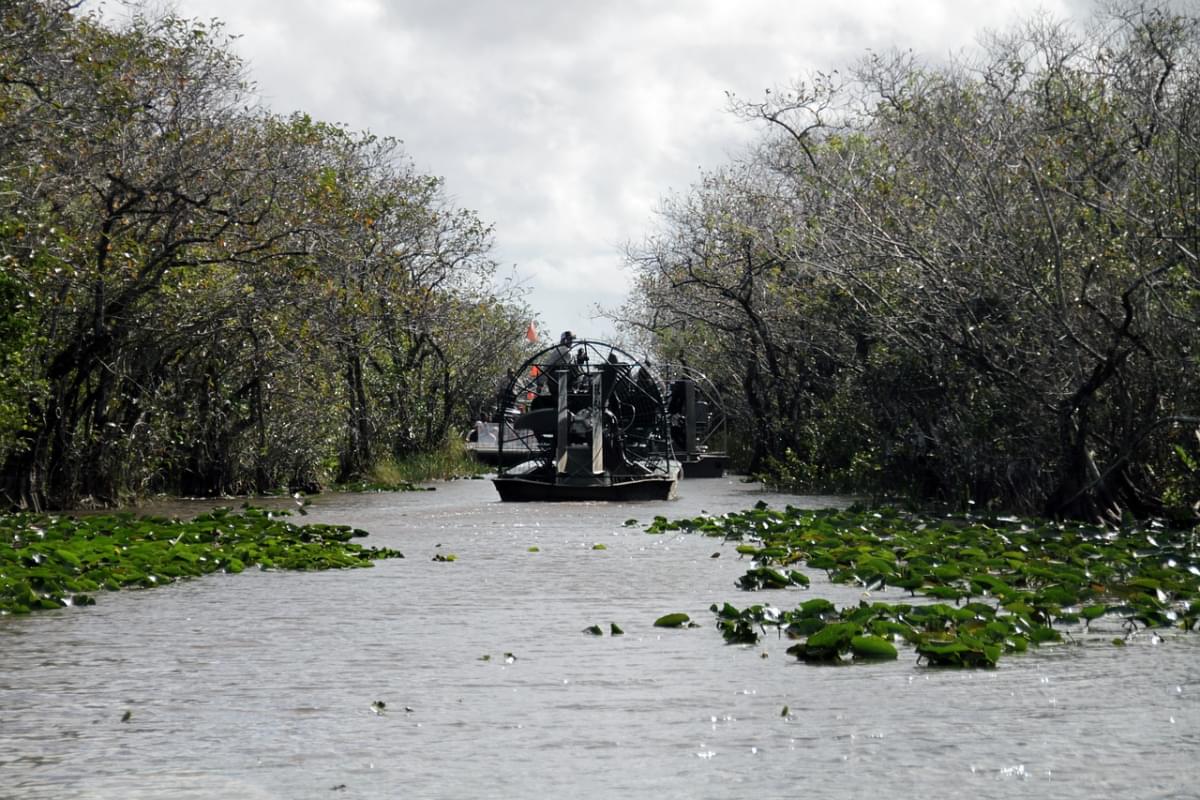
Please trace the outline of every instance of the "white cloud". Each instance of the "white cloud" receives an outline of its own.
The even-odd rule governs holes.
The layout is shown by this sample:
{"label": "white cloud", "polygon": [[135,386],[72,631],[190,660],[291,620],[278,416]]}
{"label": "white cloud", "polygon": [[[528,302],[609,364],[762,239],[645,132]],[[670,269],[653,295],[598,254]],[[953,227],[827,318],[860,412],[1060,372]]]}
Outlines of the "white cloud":
{"label": "white cloud", "polygon": [[419,168],[446,178],[447,190],[457,203],[496,225],[497,260],[517,266],[529,289],[528,298],[550,333],[569,327],[585,334],[606,334],[606,324],[588,322],[594,304],[618,305],[629,280],[620,269],[622,243],[640,239],[653,224],[652,211],[665,193],[684,190],[698,178],[698,168],[718,166],[752,139],[756,130],[727,114],[725,91],[749,98],[811,70],[844,67],[871,49],[908,48],[935,59],[970,46],[982,30],[1004,28],[1042,8],[1057,17],[1092,6],[1088,0],[876,0],[840,3],[767,0],[616,0],[606,3],[567,3],[560,0],[468,1],[406,0],[176,0],[182,16],[224,19],[268,105],[281,114],[300,109],[317,118],[399,138]]}

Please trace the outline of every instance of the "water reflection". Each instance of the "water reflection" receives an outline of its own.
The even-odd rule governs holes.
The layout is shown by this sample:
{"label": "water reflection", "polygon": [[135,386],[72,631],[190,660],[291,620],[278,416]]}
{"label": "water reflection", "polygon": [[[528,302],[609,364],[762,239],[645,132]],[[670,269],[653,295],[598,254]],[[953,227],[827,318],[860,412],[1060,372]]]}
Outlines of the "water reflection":
{"label": "water reflection", "polygon": [[[1121,650],[1096,641],[1004,658],[998,670],[971,672],[922,669],[903,653],[899,662],[824,668],[801,665],[786,655],[787,641],[769,637],[754,647],[726,647],[710,624],[710,603],[788,602],[814,596],[855,604],[860,591],[814,578],[812,589],[747,596],[733,588],[747,564],[720,541],[673,534],[650,536],[624,522],[746,508],[758,500],[803,505],[829,500],[761,495],[734,480],[684,482],[679,501],[647,504],[501,504],[488,482],[462,480],[425,493],[317,497],[306,520],[347,523],[373,532],[366,542],[400,548],[408,557],[353,572],[216,575],[147,592],[104,593],[95,606],[0,620],[0,798],[144,798],[471,797],[569,793],[573,798],[774,796],[813,791],[832,797],[1016,793],[1040,797],[1177,796],[1192,792],[1190,763],[1200,744],[1200,637],[1167,636],[1157,647],[1141,636]],[[678,610],[703,623],[698,630],[653,628],[655,618]],[[204,504],[187,503],[156,507],[156,513],[191,515]],[[455,553],[454,562],[433,561],[437,553]],[[604,636],[581,633],[596,624]],[[607,635],[614,622],[626,635]]]}

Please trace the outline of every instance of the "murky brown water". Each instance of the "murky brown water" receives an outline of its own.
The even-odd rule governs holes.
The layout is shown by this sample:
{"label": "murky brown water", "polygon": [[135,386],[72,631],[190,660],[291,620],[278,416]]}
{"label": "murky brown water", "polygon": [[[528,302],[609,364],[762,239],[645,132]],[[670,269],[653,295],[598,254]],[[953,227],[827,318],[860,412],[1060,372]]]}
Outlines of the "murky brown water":
{"label": "murky brown water", "polygon": [[[813,595],[851,604],[859,592],[815,578],[807,592],[743,594],[732,583],[747,568],[728,545],[696,536],[651,536],[622,522],[746,508],[756,501],[817,505],[822,499],[762,495],[732,480],[684,481],[679,501],[647,504],[500,504],[488,481],[451,482],[430,493],[329,496],[317,500],[307,520],[349,523],[373,532],[367,543],[400,548],[408,557],[351,572],[221,574],[146,592],[102,593],[96,606],[0,619],[0,798],[560,798],[908,797],[1153,798],[1196,797],[1200,749],[1200,636],[1137,637],[1122,650],[1095,636],[1086,646],[1058,646],[1003,660],[995,671],[948,671],[917,666],[909,650],[897,663],[843,667],[808,667],[786,656],[788,642],[769,639],[757,647],[727,647],[711,624],[711,602],[790,604]],[[667,631],[651,627],[658,615],[688,612],[702,628]],[[624,637],[585,635],[582,628],[623,626]],[[458,556],[451,564],[431,560],[438,553]],[[168,510],[185,515],[199,509],[185,504]]]}

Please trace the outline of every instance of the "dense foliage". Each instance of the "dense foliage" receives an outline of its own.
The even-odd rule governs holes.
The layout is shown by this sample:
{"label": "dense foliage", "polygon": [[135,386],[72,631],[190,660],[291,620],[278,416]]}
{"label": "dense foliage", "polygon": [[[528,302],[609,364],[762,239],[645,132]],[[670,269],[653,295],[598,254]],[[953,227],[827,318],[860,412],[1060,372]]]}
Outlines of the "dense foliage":
{"label": "dense foliage", "polygon": [[978,59],[932,67],[907,54],[870,56],[850,74],[821,75],[756,103],[734,101],[736,111],[763,124],[763,139],[741,161],[708,174],[689,194],[666,202],[659,234],[629,252],[642,291],[623,316],[652,335],[664,359],[685,358],[721,384],[751,443],[748,464],[792,485],[889,493],[1090,519],[1167,514],[1194,520],[1200,488],[1200,16],[1171,4],[1133,1],[1108,7],[1085,27],[1041,18],[985,41]]}
{"label": "dense foliage", "polygon": [[496,287],[490,227],[447,201],[440,180],[417,173],[396,141],[353,132],[297,114],[283,118],[254,107],[241,65],[218,24],[139,14],[118,29],[79,13],[65,0],[13,0],[0,9],[0,451],[5,504],[34,508],[113,503],[130,494],[164,491],[203,495],[360,479],[376,464],[436,448],[488,402],[499,370],[519,359],[526,313],[510,289]]}

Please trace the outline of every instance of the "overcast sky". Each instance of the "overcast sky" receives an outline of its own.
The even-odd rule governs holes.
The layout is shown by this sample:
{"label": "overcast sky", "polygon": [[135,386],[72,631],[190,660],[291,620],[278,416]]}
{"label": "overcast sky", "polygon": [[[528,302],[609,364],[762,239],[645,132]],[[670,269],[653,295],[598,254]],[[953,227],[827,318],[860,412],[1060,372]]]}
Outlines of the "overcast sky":
{"label": "overcast sky", "polygon": [[726,92],[750,99],[812,71],[844,67],[868,51],[905,47],[933,61],[973,46],[981,30],[1002,29],[1041,10],[1059,18],[1091,5],[1087,0],[596,0],[174,0],[181,16],[224,20],[266,104],[280,115],[300,110],[322,120],[401,139],[419,170],[444,177],[450,198],[495,225],[495,257],[518,275],[546,337],[570,328],[579,335],[606,339],[613,327],[594,317],[595,305],[618,306],[625,298],[630,277],[622,267],[622,244],[641,240],[651,229],[662,196],[688,190],[703,169],[717,167],[742,149],[759,131],[726,112]]}

